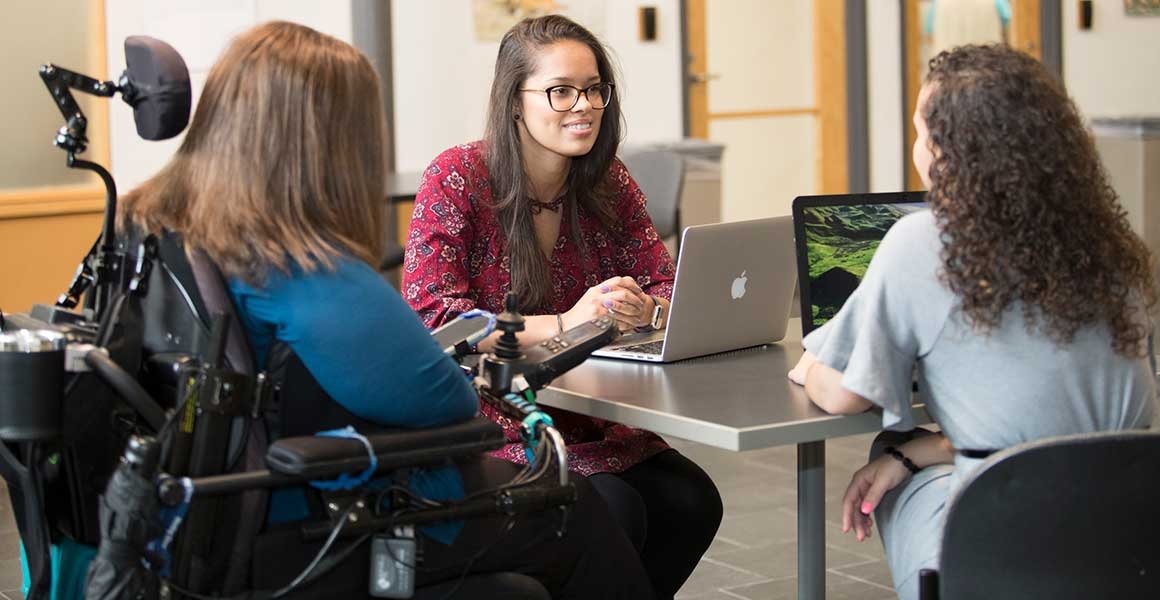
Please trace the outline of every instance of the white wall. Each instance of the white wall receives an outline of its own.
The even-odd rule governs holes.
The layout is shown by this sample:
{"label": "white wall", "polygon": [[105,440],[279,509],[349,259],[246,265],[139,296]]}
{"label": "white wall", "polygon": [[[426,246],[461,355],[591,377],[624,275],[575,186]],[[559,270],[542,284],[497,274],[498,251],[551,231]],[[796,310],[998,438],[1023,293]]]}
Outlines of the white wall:
{"label": "white wall", "polygon": [[[196,3],[180,0],[106,0],[108,74],[115,80],[125,68],[123,41],[129,35],[148,35],[166,41],[182,55],[190,71],[195,103],[210,67],[234,35],[253,25],[270,20],[287,20],[301,23],[349,42],[352,37],[351,0],[200,0]],[[163,166],[179,145],[181,137],[161,142],[149,142],[140,139],[136,133],[131,109],[123,101],[110,102],[110,142],[111,170],[122,194],[150,176]]]}
{"label": "white wall", "polygon": [[870,191],[875,192],[899,191],[904,189],[903,168],[906,154],[903,148],[905,144],[903,113],[905,100],[902,89],[901,46],[901,3],[866,0],[869,137]]}
{"label": "white wall", "polygon": [[1065,84],[1085,117],[1146,116],[1160,115],[1160,17],[1129,17],[1124,15],[1123,2],[1102,1],[1092,2],[1093,28],[1086,31],[1077,29],[1076,2],[1063,2],[1063,64]]}
{"label": "white wall", "polygon": [[[392,0],[392,15],[395,143],[396,169],[401,172],[422,170],[440,151],[459,143],[478,139],[483,135],[485,112],[499,42],[476,42],[471,0]],[[683,113],[680,55],[680,13],[678,0],[571,0],[563,4],[571,9],[566,13],[595,31],[610,50],[621,71],[619,86],[627,125],[625,143],[671,141],[681,137]],[[637,39],[637,11],[640,6],[657,7],[658,40],[646,43]],[[602,22],[588,22],[603,11]]]}

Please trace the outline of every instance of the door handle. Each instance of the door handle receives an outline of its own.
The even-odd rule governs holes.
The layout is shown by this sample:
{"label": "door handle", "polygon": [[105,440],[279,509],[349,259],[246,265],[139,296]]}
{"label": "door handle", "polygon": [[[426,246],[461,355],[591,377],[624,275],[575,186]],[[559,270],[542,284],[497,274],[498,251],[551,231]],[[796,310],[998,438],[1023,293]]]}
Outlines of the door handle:
{"label": "door handle", "polygon": [[712,80],[716,80],[721,78],[721,75],[717,73],[688,73],[688,82],[694,84],[702,84]]}

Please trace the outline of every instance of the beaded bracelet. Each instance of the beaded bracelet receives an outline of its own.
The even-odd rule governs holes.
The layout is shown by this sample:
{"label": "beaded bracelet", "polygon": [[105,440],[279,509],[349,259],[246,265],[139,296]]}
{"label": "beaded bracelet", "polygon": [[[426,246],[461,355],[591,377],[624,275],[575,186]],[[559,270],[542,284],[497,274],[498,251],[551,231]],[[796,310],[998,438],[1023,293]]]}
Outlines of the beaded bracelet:
{"label": "beaded bracelet", "polygon": [[893,446],[887,446],[884,450],[885,453],[900,461],[903,465],[910,473],[914,474],[918,473],[921,469],[907,457],[896,448]]}

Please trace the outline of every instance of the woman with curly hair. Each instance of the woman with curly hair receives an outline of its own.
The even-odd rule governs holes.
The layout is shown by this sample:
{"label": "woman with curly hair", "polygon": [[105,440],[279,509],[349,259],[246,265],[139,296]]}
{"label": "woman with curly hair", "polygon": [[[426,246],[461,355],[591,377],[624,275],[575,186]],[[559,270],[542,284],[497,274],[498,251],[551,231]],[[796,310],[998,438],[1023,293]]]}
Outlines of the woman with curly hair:
{"label": "woman with curly hair", "polygon": [[[1131,230],[1078,111],[1057,80],[1033,58],[1003,46],[965,46],[937,55],[919,95],[914,120],[917,131],[912,160],[928,189],[929,209],[902,218],[884,238],[861,284],[834,319],[805,338],[806,354],[789,375],[817,405],[832,413],[856,413],[879,405],[886,430],[873,444],[870,463],[855,473],[843,500],[843,529],[864,540],[877,518],[896,588],[902,598],[917,598],[919,569],[937,567],[947,500],[987,452],[1054,435],[1148,427],[1152,419],[1153,380],[1149,349],[1150,311],[1157,298],[1150,252]],[[940,434],[915,429],[910,414],[913,373]]]}

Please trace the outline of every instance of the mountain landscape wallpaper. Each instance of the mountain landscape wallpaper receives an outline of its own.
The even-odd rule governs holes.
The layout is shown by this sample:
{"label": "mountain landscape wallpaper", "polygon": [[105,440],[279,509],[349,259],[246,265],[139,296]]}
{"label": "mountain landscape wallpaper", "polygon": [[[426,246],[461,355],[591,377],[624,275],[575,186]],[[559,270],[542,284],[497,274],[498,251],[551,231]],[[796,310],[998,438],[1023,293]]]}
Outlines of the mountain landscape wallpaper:
{"label": "mountain landscape wallpaper", "polygon": [[905,214],[926,208],[924,204],[868,204],[852,206],[824,206],[807,209],[803,214],[810,271],[810,302],[812,306],[812,319],[815,327],[820,326],[833,317],[860,282],[879,244],[889,228]]}

